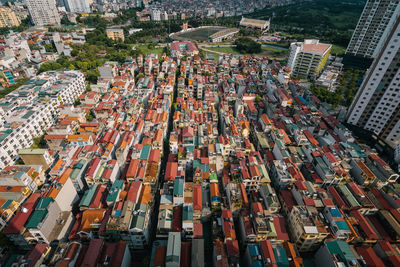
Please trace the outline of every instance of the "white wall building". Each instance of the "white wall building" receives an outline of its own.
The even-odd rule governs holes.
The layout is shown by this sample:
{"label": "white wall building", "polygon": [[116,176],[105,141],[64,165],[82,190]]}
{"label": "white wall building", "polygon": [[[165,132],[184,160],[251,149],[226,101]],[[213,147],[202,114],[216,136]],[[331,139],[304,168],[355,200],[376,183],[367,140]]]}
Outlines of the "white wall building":
{"label": "white wall building", "polygon": [[366,74],[365,78],[352,103],[348,111],[347,122],[373,132],[388,142],[394,148],[400,141],[400,70],[400,17],[398,17],[388,37],[382,47],[377,57]]}
{"label": "white wall building", "polygon": [[89,0],[64,0],[64,4],[68,12],[77,13],[89,13],[91,12],[89,2]]}
{"label": "white wall building", "polygon": [[161,11],[158,9],[152,9],[150,13],[151,19],[151,20],[156,21],[161,21]]}
{"label": "white wall building", "polygon": [[346,51],[347,55],[357,56],[371,58],[376,58],[378,54],[389,34],[397,18],[400,14],[400,1],[376,0],[368,0],[361,15],[358,23],[355,29]]}
{"label": "white wall building", "polygon": [[56,1],[54,0],[26,0],[26,3],[33,22],[36,26],[49,25],[60,25],[60,17],[58,13],[58,11],[56,7]]}
{"label": "white wall building", "polygon": [[297,77],[308,77],[315,78],[320,72],[324,67],[326,63],[329,56],[332,45],[328,44],[320,43],[319,40],[312,39],[308,39],[303,42],[295,42],[291,44],[290,48],[290,52],[288,60],[288,65],[291,71],[291,74]]}
{"label": "white wall building", "polygon": [[3,122],[0,126],[0,168],[13,164],[18,157],[18,150],[24,148],[30,147],[33,143],[33,138],[42,135],[44,131],[53,125],[58,114],[58,106],[62,103],[72,104],[74,101],[86,88],[84,75],[78,71],[50,71],[42,74],[32,79],[22,86],[6,96],[0,103],[15,103],[12,105],[1,105]]}

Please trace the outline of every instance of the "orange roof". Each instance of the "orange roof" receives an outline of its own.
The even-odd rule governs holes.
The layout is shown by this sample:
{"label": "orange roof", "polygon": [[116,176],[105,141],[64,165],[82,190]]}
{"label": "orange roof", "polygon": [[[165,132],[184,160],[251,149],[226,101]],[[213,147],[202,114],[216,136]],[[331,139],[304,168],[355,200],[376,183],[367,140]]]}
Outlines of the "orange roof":
{"label": "orange roof", "polygon": [[80,225],[79,230],[78,232],[82,231],[86,232],[90,232],[91,228],[91,224],[96,223],[101,223],[102,220],[104,216],[106,209],[89,209],[82,212],[82,217]]}
{"label": "orange roof", "polygon": [[314,53],[323,54],[327,52],[330,49],[331,45],[327,44],[319,43],[317,44],[303,44],[302,46],[302,50],[307,52]]}
{"label": "orange roof", "polygon": [[0,192],[20,192],[25,188],[27,187],[25,186],[0,186]]}
{"label": "orange roof", "polygon": [[63,159],[59,159],[53,167],[52,170],[57,170],[61,168],[61,167],[64,163]]}
{"label": "orange roof", "polygon": [[72,172],[73,169],[71,168],[67,168],[58,180],[59,183],[64,184],[65,184],[65,183]]}
{"label": "orange roof", "polygon": [[272,124],[270,120],[266,114],[265,113],[261,115],[262,120],[263,120],[266,125],[271,125]]}
{"label": "orange roof", "polygon": [[141,197],[139,201],[139,203],[141,203],[146,204],[150,202],[152,198],[151,187],[150,185],[144,185],[142,188],[142,192]]}
{"label": "orange roof", "polygon": [[84,141],[89,140],[90,136],[91,135],[85,134],[80,134],[78,135],[68,135],[67,138],[68,141]]}
{"label": "orange roof", "polygon": [[66,135],[45,135],[44,139],[47,140],[61,139],[65,139],[66,137]]}
{"label": "orange roof", "polygon": [[211,193],[211,197],[214,196],[218,196],[220,195],[219,192],[218,184],[216,183],[211,183],[210,186]]}
{"label": "orange roof", "polygon": [[60,191],[61,190],[56,189],[58,188],[53,188],[47,196],[47,197],[51,197],[51,198],[55,199]]}
{"label": "orange roof", "polygon": [[157,130],[156,131],[156,132],[154,136],[154,140],[152,141],[157,142],[161,142],[162,140],[162,131],[163,130],[159,129]]}

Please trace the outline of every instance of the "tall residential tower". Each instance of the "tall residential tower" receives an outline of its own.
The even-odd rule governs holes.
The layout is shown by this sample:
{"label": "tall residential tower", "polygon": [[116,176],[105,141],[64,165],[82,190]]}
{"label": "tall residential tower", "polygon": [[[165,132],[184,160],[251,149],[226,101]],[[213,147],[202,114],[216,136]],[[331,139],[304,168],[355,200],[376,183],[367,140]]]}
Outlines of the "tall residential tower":
{"label": "tall residential tower", "polygon": [[33,22],[34,24],[38,26],[47,25],[60,25],[60,18],[56,5],[56,1],[54,0],[26,0],[26,3]]}
{"label": "tall residential tower", "polygon": [[356,63],[357,62],[367,68],[368,68],[374,58],[376,58],[391,30],[397,18],[400,14],[400,0],[367,0],[367,2],[362,13],[346,51],[346,57],[353,57],[352,62]]}
{"label": "tall residential tower", "polygon": [[320,72],[324,67],[329,57],[332,45],[328,44],[320,43],[319,40],[309,39],[302,42],[296,42],[291,44],[290,49],[290,54],[288,60],[288,65],[291,70],[291,74],[296,77],[308,77],[313,78],[317,77]]}
{"label": "tall residential tower", "polygon": [[64,0],[64,4],[68,12],[77,13],[89,13],[91,12],[89,2],[89,0]]}
{"label": "tall residential tower", "polygon": [[400,17],[398,16],[391,30],[384,39],[381,48],[366,75],[364,80],[351,105],[348,112],[347,122],[365,129],[374,132],[387,141],[389,145],[394,146],[400,142]]}

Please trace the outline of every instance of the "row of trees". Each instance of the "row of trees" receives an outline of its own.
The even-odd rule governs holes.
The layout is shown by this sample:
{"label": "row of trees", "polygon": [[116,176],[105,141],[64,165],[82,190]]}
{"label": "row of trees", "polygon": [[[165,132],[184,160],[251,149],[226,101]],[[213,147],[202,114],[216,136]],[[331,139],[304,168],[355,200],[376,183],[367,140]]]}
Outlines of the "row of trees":
{"label": "row of trees", "polygon": [[349,106],[352,102],[354,97],[361,82],[364,71],[356,69],[347,69],[344,73],[339,79],[339,84],[340,84],[337,88],[335,92],[331,92],[326,89],[322,88],[312,85],[310,89],[313,95],[317,96],[320,100],[331,104],[335,107],[340,104],[344,106]]}
{"label": "row of trees", "polygon": [[244,54],[252,54],[259,53],[262,51],[261,46],[262,45],[258,43],[251,39],[247,37],[241,37],[237,39],[236,39],[234,43],[236,45],[236,49],[240,52]]}
{"label": "row of trees", "polygon": [[313,95],[314,95],[320,99],[322,101],[330,104],[334,106],[335,107],[337,107],[340,102],[342,98],[342,96],[336,92],[331,92],[328,90],[324,88],[318,87],[314,85],[312,85],[310,89]]}
{"label": "row of trees", "polygon": [[342,104],[346,106],[349,106],[352,102],[354,97],[361,82],[364,71],[356,69],[348,69],[344,72],[343,76],[340,79],[340,86],[338,87],[336,92],[342,96]]}

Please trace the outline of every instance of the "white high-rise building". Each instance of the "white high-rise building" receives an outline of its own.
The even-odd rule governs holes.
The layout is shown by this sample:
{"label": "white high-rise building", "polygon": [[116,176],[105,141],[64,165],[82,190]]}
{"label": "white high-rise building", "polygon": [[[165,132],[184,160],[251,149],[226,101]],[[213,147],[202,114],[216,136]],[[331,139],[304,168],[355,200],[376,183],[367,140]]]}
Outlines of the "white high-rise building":
{"label": "white high-rise building", "polygon": [[315,78],[321,71],[324,67],[329,57],[332,45],[318,42],[320,40],[311,39],[307,39],[302,42],[295,42],[291,44],[290,49],[290,54],[287,63],[291,70],[291,75],[298,77],[308,77]]}
{"label": "white high-rise building", "polygon": [[58,11],[56,7],[56,1],[54,0],[26,0],[26,3],[33,22],[34,24],[38,26],[47,25],[60,25],[60,17],[58,13]]}
{"label": "white high-rise building", "polygon": [[156,21],[161,21],[161,11],[158,9],[152,9],[150,13],[151,19],[151,20]]}
{"label": "white high-rise building", "polygon": [[348,111],[347,122],[373,132],[383,139],[393,147],[400,142],[400,17],[398,17],[382,46],[366,75],[364,80],[353,101]]}
{"label": "white high-rise building", "polygon": [[14,164],[18,157],[18,150],[30,147],[33,143],[33,138],[44,134],[44,131],[53,125],[59,113],[58,106],[62,103],[71,105],[86,89],[85,78],[83,73],[73,70],[66,71],[53,71],[42,73],[29,81],[0,100],[0,124],[0,168]]}
{"label": "white high-rise building", "polygon": [[68,12],[77,13],[89,13],[91,12],[89,2],[89,0],[64,0],[64,4]]}
{"label": "white high-rise building", "polygon": [[365,6],[346,51],[346,55],[372,59],[377,57],[380,50],[389,34],[391,29],[400,13],[400,0],[368,0]]}

